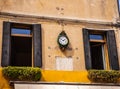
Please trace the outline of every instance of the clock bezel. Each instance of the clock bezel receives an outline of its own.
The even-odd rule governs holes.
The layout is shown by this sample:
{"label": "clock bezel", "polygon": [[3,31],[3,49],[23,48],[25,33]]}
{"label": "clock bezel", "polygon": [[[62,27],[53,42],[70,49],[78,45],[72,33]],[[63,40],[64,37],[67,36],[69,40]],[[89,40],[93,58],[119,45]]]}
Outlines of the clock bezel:
{"label": "clock bezel", "polygon": [[[67,37],[65,36],[60,36],[58,40],[60,42],[58,43],[64,46],[68,45],[69,41]],[[62,38],[65,38],[63,42],[66,40],[67,40],[67,43],[62,43],[61,39],[62,41]]]}
{"label": "clock bezel", "polygon": [[[69,44],[69,40],[67,36],[65,35],[59,35],[57,40],[57,44],[58,43],[61,50],[65,50],[68,46]],[[63,36],[67,38],[68,41],[66,45],[62,45],[59,41],[60,37],[64,37]]]}
{"label": "clock bezel", "polygon": [[[64,32],[66,31],[62,31],[58,36],[57,41],[58,44],[60,49],[63,51],[65,51],[66,48],[67,50],[69,43],[69,39],[66,33]],[[60,37],[65,37],[67,40],[68,41],[66,45],[61,44],[59,41]]]}

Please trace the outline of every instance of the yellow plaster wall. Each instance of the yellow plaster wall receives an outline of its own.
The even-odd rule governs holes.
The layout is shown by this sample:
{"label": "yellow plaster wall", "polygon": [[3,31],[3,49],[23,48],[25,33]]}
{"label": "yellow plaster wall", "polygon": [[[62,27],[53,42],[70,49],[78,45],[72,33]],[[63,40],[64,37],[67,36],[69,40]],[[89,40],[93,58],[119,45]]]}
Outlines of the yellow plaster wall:
{"label": "yellow plaster wall", "polygon": [[[96,20],[101,21],[101,20],[108,21],[113,21],[118,17],[117,12],[117,0],[75,0],[73,3],[73,0],[69,0],[69,2],[66,0],[20,0],[0,0],[0,11],[3,12],[8,12],[18,14],[34,15],[39,16],[49,16],[54,17],[78,19]],[[62,30],[63,28],[60,23],[44,20],[46,21],[36,20],[32,21],[32,19],[30,20],[25,19],[27,18],[2,18],[1,16],[0,21],[0,54],[1,56],[2,43],[2,31],[3,21],[7,21],[21,23],[27,23],[31,24],[36,23],[41,24],[42,30],[42,55],[43,65],[42,69],[47,70],[56,70],[56,57],[71,57],[73,60],[73,71],[86,70],[85,67],[84,48],[83,40],[82,35],[82,29],[85,28],[97,30],[106,30],[113,29],[112,27],[108,26],[99,25],[83,23],[66,23],[64,26],[64,30],[68,36],[70,43],[69,48],[72,50],[67,50],[64,52],[61,51],[57,43],[57,38],[59,34]]]}
{"label": "yellow plaster wall", "polygon": [[68,24],[64,26],[64,30],[66,33],[70,41],[70,43],[69,48],[72,50],[67,50],[63,52],[59,49],[59,45],[57,43],[57,39],[59,34],[62,30],[62,29],[61,25],[53,23],[49,23],[47,24],[42,24],[43,32],[43,56],[44,54],[43,61],[43,69],[49,70],[53,69],[51,70],[56,70],[56,57],[72,57],[73,61],[73,70],[85,70],[84,52],[83,44],[82,33],[82,26],[80,25],[76,26],[78,25],[70,25]]}
{"label": "yellow plaster wall", "polygon": [[111,21],[115,21],[118,16],[118,13],[117,0],[73,0],[75,1],[71,0],[28,0],[0,0],[0,11],[2,12],[6,12],[20,14],[33,15],[40,16],[44,16],[57,17],[64,18],[81,19],[94,20]]}
{"label": "yellow plaster wall", "polygon": [[[66,33],[68,37],[70,42],[69,46],[70,50],[67,50],[63,52],[59,49],[59,47],[57,43],[57,38],[59,34],[63,29],[63,28],[60,23],[54,22],[45,21],[43,22],[39,21],[38,24],[41,24],[42,34],[42,57],[43,64],[42,69],[45,70],[56,70],[56,57],[64,57],[62,58],[71,57],[73,62],[73,64],[72,62],[73,68],[72,67],[71,71],[75,71],[86,70],[85,66],[84,49],[83,38],[82,29],[85,28],[97,30],[107,30],[112,29],[112,28],[108,26],[89,24],[84,23],[80,24],[74,24],[66,23],[64,26],[64,30]],[[5,18],[1,18],[0,23],[0,46],[1,44],[0,53],[0,58],[1,60],[2,41],[3,21],[7,21],[19,23],[26,23],[33,24],[33,23],[26,20],[17,19]],[[1,66],[1,62],[0,64]]]}
{"label": "yellow plaster wall", "polygon": [[64,52],[62,52],[59,48],[58,44],[57,43],[57,38],[59,34],[62,30],[62,28],[60,24],[54,23],[44,23],[40,25],[42,25],[42,31],[43,35],[42,33],[43,41],[42,40],[43,44],[43,67],[41,67],[45,70],[56,70],[56,57],[72,57],[73,61],[73,71],[75,71],[86,70],[85,65],[84,51],[83,36],[82,30],[83,28],[87,28],[93,30],[93,29],[96,30],[116,30],[112,28],[113,27],[100,25],[88,24],[67,24],[64,26],[64,30],[68,36],[68,37],[70,41],[69,48],[72,50],[67,50]]}
{"label": "yellow plaster wall", "polygon": [[[113,29],[113,28],[109,26],[97,25],[84,23],[76,24],[77,23],[70,24],[72,23],[65,24],[64,29],[69,38],[70,42],[69,48],[73,49],[72,50],[68,50],[64,52],[61,52],[58,46],[57,42],[57,38],[59,34],[62,30],[62,28],[60,24],[55,22],[45,21],[44,22],[40,21],[31,22],[28,20],[23,19],[0,18],[0,59],[1,59],[2,39],[2,31],[3,21],[8,21],[20,23],[28,23],[30,24],[37,23],[41,24],[42,30],[42,45],[43,60],[42,81],[53,82],[58,82],[62,81],[67,82],[90,82],[87,78],[87,71],[85,71],[85,64],[84,51],[84,47],[82,35],[82,29],[85,28],[99,30],[106,30]],[[117,17],[117,6],[116,4],[117,0],[75,0],[73,3],[73,0],[69,0],[69,2],[66,0],[17,0],[0,0],[0,11],[13,13],[20,14],[32,15],[43,16],[47,16],[68,18],[72,18],[93,20],[97,20],[114,21]],[[56,59],[54,59],[58,56],[63,57],[69,57],[69,56],[73,58],[73,71],[55,71],[56,69]],[[4,85],[5,89],[9,89],[8,82],[2,77],[2,73],[0,71],[0,88]],[[120,37],[120,31],[117,31],[119,32],[115,34],[119,34],[117,37],[118,38]],[[118,40],[118,50],[120,50],[120,48],[119,44],[120,42]],[[120,55],[119,53],[119,57],[120,59]],[[114,30],[116,29],[115,27]]]}
{"label": "yellow plaster wall", "polygon": [[[63,58],[67,57],[71,57],[73,61],[73,70],[85,70],[84,52],[83,43],[82,32],[82,28],[84,27],[83,25],[67,24],[64,26],[64,30],[68,36],[68,37],[70,41],[70,43],[69,48],[72,50],[67,50],[63,52],[59,49],[59,47],[57,43],[57,38],[59,34],[62,30],[63,26],[62,28],[61,24],[54,22],[49,22],[45,21],[47,22],[38,22],[38,24],[41,24],[42,34],[42,55],[43,59],[42,57],[43,64],[42,69],[47,70],[56,70],[56,57],[63,57]],[[19,23],[26,23],[33,24],[33,23],[26,20],[25,21],[17,19],[5,18],[0,18],[0,67],[1,65],[1,57],[2,51],[1,53],[2,49],[2,39],[3,33],[2,35],[3,29],[3,21],[7,21]]]}
{"label": "yellow plaster wall", "polygon": [[[115,30],[115,34],[116,34],[116,43],[117,43],[118,59],[119,59],[119,64],[120,64],[120,28],[118,28]],[[115,29],[115,28],[114,28]],[[119,66],[120,66],[120,65]]]}

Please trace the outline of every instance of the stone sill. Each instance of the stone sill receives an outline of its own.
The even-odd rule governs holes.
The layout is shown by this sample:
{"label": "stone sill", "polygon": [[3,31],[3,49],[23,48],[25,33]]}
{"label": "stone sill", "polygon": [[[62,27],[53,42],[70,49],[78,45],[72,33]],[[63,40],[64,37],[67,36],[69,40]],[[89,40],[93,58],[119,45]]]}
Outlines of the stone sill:
{"label": "stone sill", "polygon": [[10,85],[13,86],[15,85],[13,84],[34,84],[32,85],[36,84],[39,85],[37,84],[48,85],[78,85],[91,86],[120,86],[120,83],[85,83],[71,82],[62,82],[64,81],[58,82],[50,82],[36,81],[10,81]]}

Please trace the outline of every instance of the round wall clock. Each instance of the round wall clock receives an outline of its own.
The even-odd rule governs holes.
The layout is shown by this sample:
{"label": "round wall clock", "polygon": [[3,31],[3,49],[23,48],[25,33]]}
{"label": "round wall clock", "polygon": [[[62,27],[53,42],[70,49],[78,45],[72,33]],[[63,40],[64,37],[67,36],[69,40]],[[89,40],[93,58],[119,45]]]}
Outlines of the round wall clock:
{"label": "round wall clock", "polygon": [[65,32],[63,31],[59,34],[58,38],[57,42],[58,42],[60,48],[63,49],[67,48],[68,44],[69,44],[69,40]]}
{"label": "round wall clock", "polygon": [[59,43],[64,46],[68,44],[68,38],[65,36],[60,36],[59,39]]}

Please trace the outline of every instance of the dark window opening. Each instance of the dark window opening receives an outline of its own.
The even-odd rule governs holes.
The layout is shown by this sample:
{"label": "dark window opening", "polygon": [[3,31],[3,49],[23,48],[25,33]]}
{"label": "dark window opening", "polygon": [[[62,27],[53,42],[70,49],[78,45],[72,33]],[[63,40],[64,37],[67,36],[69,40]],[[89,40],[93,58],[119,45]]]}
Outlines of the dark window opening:
{"label": "dark window opening", "polygon": [[104,60],[103,48],[103,44],[98,42],[90,42],[90,47],[91,55],[92,69],[104,69],[104,64],[102,63],[104,63],[103,59]]}
{"label": "dark window opening", "polygon": [[11,65],[14,66],[32,66],[32,38],[30,37],[20,37],[12,36],[11,39]]}
{"label": "dark window opening", "polygon": [[[90,45],[91,59],[92,69],[104,69],[104,62],[106,62],[102,60],[104,60],[104,43],[105,43],[103,34],[89,34],[90,44]],[[93,41],[94,40],[96,41]]]}
{"label": "dark window opening", "polygon": [[11,66],[32,66],[32,36],[30,37],[25,36],[27,35],[31,35],[31,30],[29,29],[24,28],[26,29],[23,28],[14,28],[14,26],[11,30]]}

